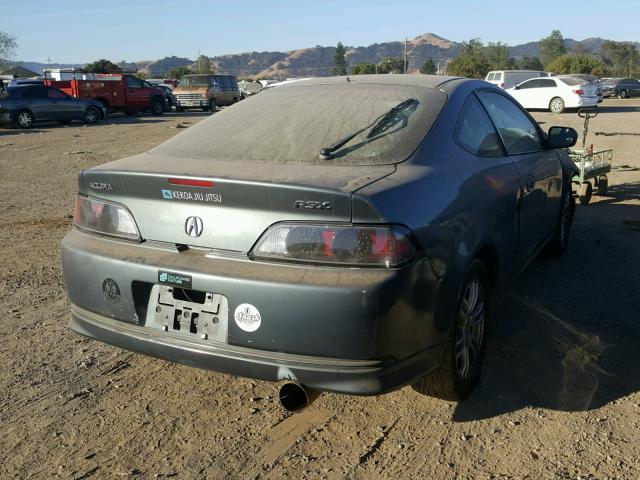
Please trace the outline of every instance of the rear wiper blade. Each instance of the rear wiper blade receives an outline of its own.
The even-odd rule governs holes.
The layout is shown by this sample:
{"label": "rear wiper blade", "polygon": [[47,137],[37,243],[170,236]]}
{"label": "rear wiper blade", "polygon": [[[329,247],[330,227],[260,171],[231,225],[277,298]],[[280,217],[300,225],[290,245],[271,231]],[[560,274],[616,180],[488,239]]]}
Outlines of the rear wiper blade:
{"label": "rear wiper blade", "polygon": [[349,142],[358,135],[365,131],[370,130],[366,138],[370,138],[376,135],[381,128],[385,125],[387,121],[394,117],[398,112],[419,102],[413,98],[409,98],[389,110],[377,118],[372,123],[361,129],[339,140],[333,144],[326,147],[321,148],[319,157],[323,160],[328,160],[333,158],[333,153]]}

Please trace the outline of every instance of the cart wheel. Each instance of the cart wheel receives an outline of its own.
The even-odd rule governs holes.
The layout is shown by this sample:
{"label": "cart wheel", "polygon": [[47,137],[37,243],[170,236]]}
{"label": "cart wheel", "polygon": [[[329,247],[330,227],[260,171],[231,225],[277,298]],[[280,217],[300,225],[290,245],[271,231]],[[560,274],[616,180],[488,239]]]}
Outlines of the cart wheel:
{"label": "cart wheel", "polygon": [[607,194],[608,188],[608,177],[605,175],[603,175],[597,178],[597,188],[598,186],[597,194],[601,196],[603,196]]}
{"label": "cart wheel", "polygon": [[581,183],[578,192],[578,197],[581,205],[586,205],[590,202],[592,195],[592,186],[590,182],[586,181]]}

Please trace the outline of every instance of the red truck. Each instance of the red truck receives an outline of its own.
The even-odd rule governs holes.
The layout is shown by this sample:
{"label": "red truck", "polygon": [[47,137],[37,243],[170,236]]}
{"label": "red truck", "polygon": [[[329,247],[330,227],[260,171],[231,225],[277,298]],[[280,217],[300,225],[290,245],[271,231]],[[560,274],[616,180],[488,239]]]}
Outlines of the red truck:
{"label": "red truck", "polygon": [[83,79],[61,80],[45,79],[45,84],[59,89],[74,97],[92,99],[100,102],[110,111],[122,111],[126,113],[133,113],[139,111],[150,111],[155,115],[160,115],[165,111],[166,101],[164,92],[160,89],[152,86],[148,83],[133,76],[127,75],[106,75],[93,79]]}

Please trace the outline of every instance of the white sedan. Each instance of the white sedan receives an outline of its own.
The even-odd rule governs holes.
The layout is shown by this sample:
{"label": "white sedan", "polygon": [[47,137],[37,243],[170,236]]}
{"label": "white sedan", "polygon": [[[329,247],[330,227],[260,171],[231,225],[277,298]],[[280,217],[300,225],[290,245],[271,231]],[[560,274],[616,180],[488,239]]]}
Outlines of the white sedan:
{"label": "white sedan", "polygon": [[556,76],[558,77],[536,78],[530,79],[506,90],[515,99],[526,109],[547,109],[554,113],[562,113],[566,108],[596,107],[598,102],[597,88],[595,84],[586,82],[581,79],[569,76]]}

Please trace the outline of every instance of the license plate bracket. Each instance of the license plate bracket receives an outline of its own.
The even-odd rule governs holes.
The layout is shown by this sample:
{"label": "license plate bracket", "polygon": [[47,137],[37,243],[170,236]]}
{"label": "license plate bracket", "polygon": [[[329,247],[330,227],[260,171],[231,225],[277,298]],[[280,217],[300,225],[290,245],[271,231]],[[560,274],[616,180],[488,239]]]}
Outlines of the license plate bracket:
{"label": "license plate bracket", "polygon": [[145,322],[145,326],[183,336],[197,336],[201,339],[226,343],[228,331],[228,303],[225,296],[211,292],[192,292],[192,296],[196,293],[202,301],[190,301],[189,290],[167,285],[156,284],[152,287],[149,300]]}

